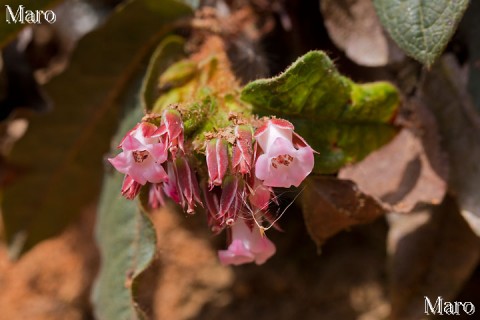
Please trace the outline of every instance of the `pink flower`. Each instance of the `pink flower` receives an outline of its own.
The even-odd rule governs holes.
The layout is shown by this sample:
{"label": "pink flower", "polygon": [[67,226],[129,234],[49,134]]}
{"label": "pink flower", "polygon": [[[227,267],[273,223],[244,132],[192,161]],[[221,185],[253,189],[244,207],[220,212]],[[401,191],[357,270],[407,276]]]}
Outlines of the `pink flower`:
{"label": "pink flower", "polygon": [[136,182],[144,186],[146,182],[159,183],[167,180],[168,176],[161,164],[167,160],[167,153],[166,146],[160,142],[159,137],[153,134],[157,129],[156,125],[146,122],[141,122],[126,135],[119,146],[123,151],[115,157],[108,159],[115,168],[120,172],[128,175]]}
{"label": "pink flower", "polygon": [[206,159],[208,171],[210,190],[214,186],[220,186],[227,170],[229,161],[228,158],[228,146],[226,141],[222,139],[212,139],[206,143]]}
{"label": "pink flower", "polygon": [[298,187],[303,180],[311,173],[314,165],[314,151],[300,136],[293,131],[294,127],[290,122],[280,119],[269,119],[267,123],[256,131],[255,136],[257,142],[264,153],[259,156],[256,162],[255,171],[256,177],[262,181],[265,186],[276,187],[283,187],[288,188],[292,185]]}
{"label": "pink flower", "polygon": [[218,253],[220,261],[224,265],[237,265],[254,262],[258,265],[265,263],[269,258],[275,254],[276,250],[275,245],[265,236],[260,231],[256,223],[251,230],[243,220],[239,219],[231,228],[232,236],[232,241],[227,250],[220,250]]}
{"label": "pink flower", "polygon": [[244,125],[240,125],[235,127],[235,145],[232,152],[232,166],[235,171],[242,174],[246,174],[250,172],[252,164],[253,151],[252,150],[252,140],[253,140],[251,127]]}

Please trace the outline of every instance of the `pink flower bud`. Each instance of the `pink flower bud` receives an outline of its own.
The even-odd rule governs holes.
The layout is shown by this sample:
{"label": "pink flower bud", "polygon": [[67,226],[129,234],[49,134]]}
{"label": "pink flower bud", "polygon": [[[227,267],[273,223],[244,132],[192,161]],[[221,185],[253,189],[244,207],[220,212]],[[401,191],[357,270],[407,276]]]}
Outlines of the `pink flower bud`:
{"label": "pink flower bud", "polygon": [[134,199],[138,194],[142,185],[132,179],[129,175],[125,175],[124,180],[122,186],[121,192],[124,197],[130,200]]}
{"label": "pink flower bud", "polygon": [[238,177],[234,176],[227,176],[224,180],[222,187],[222,191],[220,199],[219,207],[218,216],[224,218],[225,221],[231,219],[235,220],[237,214],[242,202],[243,189],[242,182]]}
{"label": "pink flower bud", "polygon": [[151,208],[153,209],[157,209],[161,207],[165,206],[165,202],[162,189],[162,184],[152,184],[150,187],[149,191],[149,195],[148,202]]}
{"label": "pink flower bud", "polygon": [[199,186],[197,180],[195,173],[191,168],[186,158],[182,157],[183,158],[178,158],[175,162],[176,172],[178,180],[178,184],[180,188],[180,191],[183,196],[183,198],[186,202],[187,209],[187,213],[194,213],[195,202],[203,206],[200,196]]}
{"label": "pink flower bud", "polygon": [[219,191],[222,190],[218,187],[207,189],[207,185],[203,183],[202,188],[202,192],[204,196],[205,203],[207,214],[207,221],[213,233],[216,234],[220,233],[223,230],[224,220],[223,218],[219,218],[218,214],[219,210]]}
{"label": "pink flower bud", "polygon": [[210,189],[214,186],[220,186],[228,167],[228,146],[226,141],[222,139],[213,139],[208,141],[206,147],[206,158],[208,170],[209,177],[209,181]]}
{"label": "pink flower bud", "polygon": [[168,181],[164,182],[163,185],[163,190],[166,195],[174,201],[179,204],[182,204],[182,199],[183,199],[180,194],[179,189],[178,180],[175,168],[173,162],[169,161],[168,163],[167,161],[167,167]]}
{"label": "pink flower bud", "polygon": [[167,179],[167,175],[161,164],[167,160],[167,152],[164,144],[160,142],[158,138],[153,135],[157,128],[155,125],[146,122],[142,122],[129,132],[126,135],[119,146],[123,151],[115,157],[108,159],[115,168],[120,172],[128,175],[139,184],[144,185],[146,182],[157,183],[163,182]]}
{"label": "pink flower bud", "polygon": [[218,253],[220,261],[224,265],[237,265],[254,262],[258,265],[265,263],[269,258],[275,254],[276,250],[275,246],[260,230],[256,224],[254,224],[252,230],[248,227],[244,220],[238,219],[231,228],[231,233],[232,241],[227,250],[220,250]]}
{"label": "pink flower bud", "polygon": [[155,135],[158,135],[162,137],[162,141],[170,151],[175,159],[178,149],[184,151],[184,127],[182,119],[180,113],[176,110],[172,109],[168,109],[163,112],[162,116],[161,125],[155,133]]}
{"label": "pink flower bud", "polygon": [[256,161],[255,170],[256,177],[262,181],[265,186],[276,187],[283,187],[287,188],[293,185],[298,187],[303,180],[311,173],[314,165],[314,150],[299,136],[293,132],[294,128],[290,122],[280,119],[269,119],[265,125],[258,129],[255,135],[256,141],[263,151]]}
{"label": "pink flower bud", "polygon": [[243,125],[241,126],[236,126],[234,131],[235,135],[235,145],[233,149],[232,164],[234,171],[242,174],[246,174],[250,172],[252,164],[253,153],[252,146],[252,140],[253,140],[251,127]]}

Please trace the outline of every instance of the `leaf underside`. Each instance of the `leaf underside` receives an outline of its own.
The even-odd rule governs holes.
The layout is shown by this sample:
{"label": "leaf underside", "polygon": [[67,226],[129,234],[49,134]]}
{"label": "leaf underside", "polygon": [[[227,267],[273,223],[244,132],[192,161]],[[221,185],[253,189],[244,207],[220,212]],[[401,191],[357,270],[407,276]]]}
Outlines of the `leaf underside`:
{"label": "leaf underside", "polygon": [[469,0],[437,0],[433,1],[415,0],[373,0],[378,15],[384,27],[395,41],[406,53],[429,67],[433,64],[443,51],[456,29],[469,3]]}

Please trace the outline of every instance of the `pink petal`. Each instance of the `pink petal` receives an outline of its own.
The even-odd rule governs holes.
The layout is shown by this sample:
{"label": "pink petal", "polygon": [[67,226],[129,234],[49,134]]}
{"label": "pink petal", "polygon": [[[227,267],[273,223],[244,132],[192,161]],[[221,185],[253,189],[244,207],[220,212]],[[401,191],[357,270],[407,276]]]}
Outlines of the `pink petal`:
{"label": "pink petal", "polygon": [[253,262],[259,265],[265,263],[269,258],[275,254],[276,250],[275,246],[270,240],[260,233],[258,226],[254,225],[252,231],[243,220],[238,220],[231,228],[232,236],[232,241],[227,250],[222,250],[218,252],[221,263],[225,265],[231,264],[236,265]]}
{"label": "pink petal", "polygon": [[220,261],[223,265],[239,265],[254,262],[255,258],[254,254],[249,251],[244,245],[244,243],[240,240],[234,240],[230,245],[227,250],[219,250],[218,253]]}
{"label": "pink petal", "polygon": [[[257,142],[263,151],[267,153],[269,148],[273,145],[275,140],[280,137],[285,139],[288,141],[292,141],[293,125],[290,124],[290,126],[285,124],[280,126],[275,124],[273,120],[269,120],[265,126],[257,130],[255,137]],[[286,123],[290,123],[284,119]],[[281,120],[279,119],[273,119],[276,120]]]}
{"label": "pink petal", "polygon": [[128,171],[131,165],[131,160],[130,162],[131,156],[131,152],[122,152],[113,158],[108,158],[108,161],[113,165],[116,170],[122,173],[127,174]]}
{"label": "pink petal", "polygon": [[130,136],[125,137],[122,144],[122,149],[125,151],[129,151],[144,150],[146,149],[144,144],[142,144],[139,140],[134,137],[129,135]]}
{"label": "pink petal", "polygon": [[138,170],[142,170],[142,173],[144,177],[148,182],[155,183],[159,183],[164,182],[168,180],[168,176],[161,164],[158,164],[151,160],[151,164],[147,166],[143,167],[138,166],[134,166],[132,170],[130,171],[137,171],[137,167],[138,168],[140,168]]}

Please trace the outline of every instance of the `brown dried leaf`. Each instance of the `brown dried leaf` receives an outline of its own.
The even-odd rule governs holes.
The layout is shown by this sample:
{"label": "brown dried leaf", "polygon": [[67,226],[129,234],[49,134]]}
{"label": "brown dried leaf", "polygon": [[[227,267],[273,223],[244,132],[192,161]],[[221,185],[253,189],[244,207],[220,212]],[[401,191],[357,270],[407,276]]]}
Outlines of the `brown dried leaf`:
{"label": "brown dried leaf", "polygon": [[343,168],[339,173],[339,178],[354,180],[362,191],[380,200],[393,211],[400,212],[409,212],[413,209],[424,204],[440,204],[446,192],[446,179],[448,175],[448,168],[445,155],[439,146],[439,139],[433,122],[427,110],[423,109],[417,112],[417,116],[424,119],[421,125],[421,139],[408,130],[404,128],[391,143],[371,154],[361,162],[349,167]]}
{"label": "brown dried leaf", "polygon": [[379,203],[371,197],[359,191],[356,185],[351,181],[338,179],[330,177],[312,177],[307,179],[307,185],[302,195],[302,203],[303,213],[308,232],[315,243],[319,247],[330,237],[345,229],[358,224],[368,223],[372,221],[385,213],[385,211]]}
{"label": "brown dried leaf", "polygon": [[476,234],[480,237],[480,130],[480,116],[476,111],[465,85],[462,81],[464,79],[462,71],[453,57],[446,56],[427,73],[419,92],[419,100],[431,109],[437,120],[444,148],[448,151],[450,167],[449,188],[457,197],[462,214]]}
{"label": "brown dried leaf", "polygon": [[388,250],[390,257],[390,281],[392,312],[390,319],[394,320],[405,319],[420,319],[424,314],[424,296],[428,296],[432,302],[440,295],[447,301],[454,298],[476,267],[480,257],[480,241],[461,217],[456,202],[448,195],[441,206],[430,206],[426,209],[407,215],[393,215],[389,217],[390,227],[388,242]]}
{"label": "brown dried leaf", "polygon": [[372,3],[370,0],[322,0],[320,4],[326,27],[332,40],[340,49],[344,50],[346,55],[353,61],[361,65],[370,66],[383,66],[389,63],[402,60],[405,56],[396,45],[385,34],[379,21]]}

